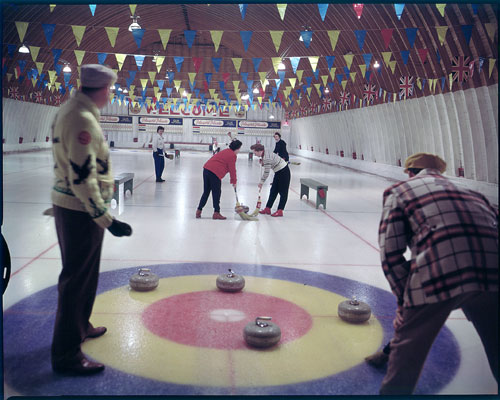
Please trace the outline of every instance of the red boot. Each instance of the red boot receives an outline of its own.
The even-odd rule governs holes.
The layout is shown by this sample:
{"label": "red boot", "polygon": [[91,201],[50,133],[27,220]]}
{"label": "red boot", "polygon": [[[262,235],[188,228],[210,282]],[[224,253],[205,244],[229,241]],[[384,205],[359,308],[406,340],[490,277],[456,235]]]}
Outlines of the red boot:
{"label": "red boot", "polygon": [[271,215],[273,217],[283,217],[283,210],[279,209],[276,212]]}
{"label": "red boot", "polygon": [[214,212],[213,217],[211,217],[215,220],[223,220],[227,219],[227,218],[223,216],[218,212]]}
{"label": "red boot", "polygon": [[264,214],[271,215],[271,209],[267,207],[262,210],[258,212],[261,214]]}
{"label": "red boot", "polygon": [[201,216],[202,210],[197,209],[196,212],[196,218],[201,218]]}

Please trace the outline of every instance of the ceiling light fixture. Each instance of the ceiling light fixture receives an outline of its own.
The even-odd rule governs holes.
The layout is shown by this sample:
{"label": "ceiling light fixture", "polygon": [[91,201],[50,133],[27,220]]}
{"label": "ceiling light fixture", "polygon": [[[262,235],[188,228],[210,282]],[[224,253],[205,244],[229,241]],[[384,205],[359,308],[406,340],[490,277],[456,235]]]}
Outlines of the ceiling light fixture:
{"label": "ceiling light fixture", "polygon": [[329,93],[330,92],[328,88],[325,88],[324,93]]}
{"label": "ceiling light fixture", "polygon": [[183,97],[187,97],[188,95],[188,93],[185,89],[182,95]]}
{"label": "ceiling light fixture", "polygon": [[278,67],[278,70],[285,70],[286,68],[285,64],[282,62],[281,61]]}
{"label": "ceiling light fixture", "polygon": [[128,94],[128,90],[125,88],[124,88],[122,93],[126,94],[127,92]]}
{"label": "ceiling light fixture", "polygon": [[269,117],[269,119],[274,119],[275,118],[274,115],[271,114]]}
{"label": "ceiling light fixture", "polygon": [[133,30],[141,29],[141,26],[138,24],[137,19],[141,17],[140,16],[136,16],[134,15],[129,17],[133,19],[133,21],[129,26],[128,30],[131,32],[135,31]]}
{"label": "ceiling light fixture", "polygon": [[245,94],[240,97],[242,98],[240,99],[245,100],[249,99],[249,96],[246,92]]}
{"label": "ceiling light fixture", "polygon": [[375,61],[374,66],[374,68],[379,68],[380,66],[381,65],[377,62],[379,61]]}
{"label": "ceiling light fixture", "polygon": [[69,63],[66,63],[62,71],[65,72],[70,73],[72,71],[69,65]]}
{"label": "ceiling light fixture", "polygon": [[259,94],[260,92],[258,88],[256,86],[253,90],[254,95],[255,94]]}
{"label": "ceiling light fixture", "polygon": [[19,48],[19,52],[25,54],[30,53],[30,51],[28,47],[23,43],[21,47]]}

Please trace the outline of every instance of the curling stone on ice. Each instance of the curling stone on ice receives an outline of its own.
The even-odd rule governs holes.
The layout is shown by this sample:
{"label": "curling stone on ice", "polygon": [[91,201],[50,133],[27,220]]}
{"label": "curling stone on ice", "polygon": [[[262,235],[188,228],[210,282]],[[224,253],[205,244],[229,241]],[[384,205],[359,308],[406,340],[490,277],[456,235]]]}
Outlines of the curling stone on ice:
{"label": "curling stone on ice", "polygon": [[370,318],[371,314],[371,309],[369,305],[363,302],[359,301],[355,298],[341,302],[338,306],[338,316],[343,320],[347,322],[354,323],[361,323],[366,321]]}
{"label": "curling stone on ice", "polygon": [[216,287],[222,291],[231,292],[235,292],[239,291],[243,289],[245,285],[245,279],[240,275],[236,274],[229,268],[229,274],[223,274],[218,276],[216,280]]}
{"label": "curling stone on ice", "polygon": [[129,281],[130,286],[133,290],[140,291],[149,291],[153,290],[158,286],[159,282],[159,278],[156,274],[152,273],[149,268],[140,268],[136,274],[132,275]]}
{"label": "curling stone on ice", "polygon": [[261,348],[267,348],[275,345],[281,340],[281,331],[278,325],[269,321],[273,318],[269,317],[257,317],[254,322],[251,322],[246,325],[243,332],[244,338],[248,345]]}

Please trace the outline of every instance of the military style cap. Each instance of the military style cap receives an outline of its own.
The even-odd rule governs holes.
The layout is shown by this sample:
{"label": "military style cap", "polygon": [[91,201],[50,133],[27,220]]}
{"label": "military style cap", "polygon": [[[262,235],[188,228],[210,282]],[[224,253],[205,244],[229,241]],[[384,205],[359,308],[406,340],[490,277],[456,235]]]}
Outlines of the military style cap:
{"label": "military style cap", "polygon": [[408,157],[405,162],[405,168],[404,172],[407,173],[409,168],[416,168],[423,169],[428,168],[437,169],[442,174],[446,169],[446,162],[436,155],[428,153],[417,153]]}
{"label": "military style cap", "polygon": [[117,78],[117,74],[109,68],[99,64],[85,64],[87,65],[82,65],[81,70],[80,79],[81,77],[81,86],[91,88],[100,88],[112,85],[116,82]]}

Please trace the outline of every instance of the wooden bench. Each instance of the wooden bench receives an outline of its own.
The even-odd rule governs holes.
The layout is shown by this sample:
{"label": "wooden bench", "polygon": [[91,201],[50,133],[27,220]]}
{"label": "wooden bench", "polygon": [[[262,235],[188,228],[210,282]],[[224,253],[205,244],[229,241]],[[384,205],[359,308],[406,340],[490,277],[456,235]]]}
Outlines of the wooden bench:
{"label": "wooden bench", "polygon": [[320,204],[322,204],[324,209],[326,209],[326,201],[327,197],[328,185],[322,183],[313,179],[305,178],[300,178],[301,187],[300,198],[302,199],[303,195],[306,195],[309,200],[309,188],[315,189],[317,191],[316,202],[316,209],[318,209]]}
{"label": "wooden bench", "polygon": [[119,205],[119,197],[120,199],[119,193],[120,185],[123,185],[123,193],[125,194],[128,189],[132,195],[133,191],[133,183],[134,173],[122,173],[114,177],[114,190],[113,199],[115,199],[117,205],[118,203]]}

